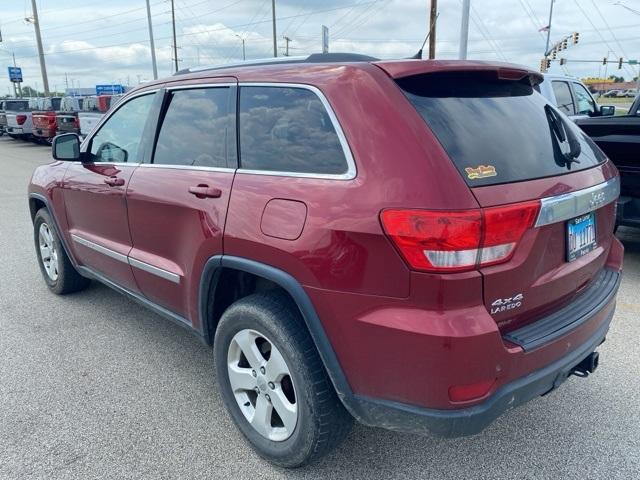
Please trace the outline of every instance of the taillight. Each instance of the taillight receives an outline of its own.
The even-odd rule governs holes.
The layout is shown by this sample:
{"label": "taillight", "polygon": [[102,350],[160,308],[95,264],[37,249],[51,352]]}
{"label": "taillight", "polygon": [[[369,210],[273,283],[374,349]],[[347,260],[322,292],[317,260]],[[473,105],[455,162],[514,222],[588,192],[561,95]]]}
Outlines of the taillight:
{"label": "taillight", "polygon": [[18,125],[23,125],[26,121],[27,120],[27,116],[25,115],[18,115],[17,114],[16,119]]}
{"label": "taillight", "polygon": [[533,226],[540,207],[539,200],[497,207],[459,211],[400,210],[393,209],[385,210],[381,213],[381,220],[385,231],[412,269],[431,272],[460,272],[508,261],[514,253],[517,244],[526,230]]}
{"label": "taillight", "polygon": [[55,115],[55,114],[53,115],[49,115],[48,118],[48,122],[50,126],[52,126],[56,124],[57,119]]}
{"label": "taillight", "polygon": [[74,127],[79,129],[80,127],[79,119],[78,117],[74,117],[73,121]]}

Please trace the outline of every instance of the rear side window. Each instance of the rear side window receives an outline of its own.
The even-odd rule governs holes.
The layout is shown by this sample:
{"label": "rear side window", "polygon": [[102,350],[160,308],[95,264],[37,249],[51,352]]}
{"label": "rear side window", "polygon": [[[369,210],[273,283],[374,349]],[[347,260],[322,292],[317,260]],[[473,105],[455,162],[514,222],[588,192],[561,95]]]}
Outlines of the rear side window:
{"label": "rear side window", "polygon": [[312,91],[302,88],[266,86],[241,86],[239,112],[241,165],[242,169],[313,174],[344,174],[349,170],[342,146],[331,119],[320,98]]}
{"label": "rear side window", "polygon": [[432,74],[407,78],[397,81],[405,94],[440,142],[469,186],[478,186],[514,182],[557,175],[590,168],[604,161],[605,157],[588,137],[569,119],[551,106],[527,81],[499,81],[495,74]]}
{"label": "rear side window", "polygon": [[[157,164],[203,167],[228,167],[228,158],[232,158],[235,164],[235,115],[232,111],[230,87],[214,87],[183,90],[177,90],[172,93],[157,141],[153,162]],[[230,147],[233,152],[227,152]]]}
{"label": "rear side window", "polygon": [[569,84],[563,81],[553,81],[552,86],[556,99],[558,109],[567,115],[574,115],[575,111],[572,97]]}

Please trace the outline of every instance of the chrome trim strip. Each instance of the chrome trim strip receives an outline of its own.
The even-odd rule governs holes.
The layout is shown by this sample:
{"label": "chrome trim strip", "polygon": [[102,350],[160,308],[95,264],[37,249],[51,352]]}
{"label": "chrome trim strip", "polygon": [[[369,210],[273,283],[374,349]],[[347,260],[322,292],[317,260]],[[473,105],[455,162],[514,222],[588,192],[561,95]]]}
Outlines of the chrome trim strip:
{"label": "chrome trim strip", "polygon": [[228,88],[237,86],[237,82],[222,82],[220,83],[203,83],[185,84],[177,85],[173,86],[169,85],[164,88],[168,91],[181,90],[196,89],[218,87],[223,87]]}
{"label": "chrome trim strip", "polygon": [[174,273],[149,264],[138,260],[128,256],[128,263],[132,266],[151,274],[155,275],[164,279],[172,282],[178,284],[180,283],[180,275]]}
{"label": "chrome trim strip", "polygon": [[232,173],[236,171],[236,168],[222,167],[211,167],[197,166],[181,165],[165,164],[143,163],[138,165],[139,167],[146,168],[164,168],[168,169],[189,170],[209,171],[214,172]]}
{"label": "chrome trim strip", "polygon": [[[240,82],[239,86],[294,88],[305,89],[314,93],[320,100],[326,110],[338,137],[347,163],[347,171],[342,174],[329,174],[303,173],[276,171],[269,171],[246,169],[241,168],[236,171],[239,173],[261,175],[281,176],[307,178],[340,180],[351,180],[356,177],[357,171],[354,159],[345,135],[339,122],[329,102],[322,92],[316,87],[311,85],[298,83],[258,82]],[[240,153],[240,164],[241,162],[241,151]]]}
{"label": "chrome trim strip", "polygon": [[541,200],[541,208],[535,226],[537,227],[568,220],[593,211],[616,200],[620,194],[620,181],[619,177],[615,177],[603,183],[590,187],[576,191],[552,197],[546,197]]}
{"label": "chrome trim strip", "polygon": [[77,243],[89,248],[102,254],[119,261],[124,263],[128,263],[128,257],[125,255],[95,243],[86,239],[75,234],[71,234],[72,239]]}
{"label": "chrome trim strip", "polygon": [[150,273],[177,284],[180,284],[180,275],[160,268],[141,261],[115,251],[95,243],[75,234],[71,234],[72,239],[76,242],[91,249],[116,260]]}

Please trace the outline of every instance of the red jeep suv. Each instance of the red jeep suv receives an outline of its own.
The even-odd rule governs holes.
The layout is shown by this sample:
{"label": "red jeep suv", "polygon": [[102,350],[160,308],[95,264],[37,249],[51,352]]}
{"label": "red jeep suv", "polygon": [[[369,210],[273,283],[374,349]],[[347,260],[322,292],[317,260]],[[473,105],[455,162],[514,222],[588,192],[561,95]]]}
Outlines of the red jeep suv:
{"label": "red jeep suv", "polygon": [[592,141],[534,89],[542,76],[521,66],[497,63],[417,60],[385,61],[353,54],[317,54],[312,56],[186,71],[135,89],[113,108],[81,144],[75,133],[56,136],[52,151],[55,162],[36,169],[28,192],[36,250],[45,282],[55,294],[70,294],[96,279],[179,324],[213,346],[219,392],[236,425],[259,454],[277,464],[294,468],[319,457],[344,439],[354,418],[366,425],[445,436],[477,434],[504,412],[558,387],[569,375],[588,376],[598,365],[597,347],[604,341],[614,310],[624,250],[613,234],[619,178],[615,168]]}

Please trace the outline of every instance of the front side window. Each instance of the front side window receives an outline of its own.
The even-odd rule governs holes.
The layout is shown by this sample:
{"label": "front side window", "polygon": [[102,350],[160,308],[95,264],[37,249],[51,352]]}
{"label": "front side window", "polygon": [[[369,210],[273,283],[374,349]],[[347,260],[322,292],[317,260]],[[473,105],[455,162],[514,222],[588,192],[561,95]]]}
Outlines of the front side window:
{"label": "front side window", "polygon": [[206,167],[228,167],[228,157],[235,164],[235,115],[229,87],[214,87],[183,90],[178,90],[172,93],[169,105],[165,115],[157,143],[153,163],[158,164]]}
{"label": "front side window", "polygon": [[573,103],[573,99],[571,93],[570,88],[568,83],[563,81],[553,81],[552,84],[553,89],[556,99],[557,104],[557,108],[562,112],[567,115],[574,115],[575,111]]}
{"label": "front side window", "polygon": [[96,135],[92,138],[90,150],[91,162],[138,163],[142,162],[141,154],[139,147],[142,141],[142,135],[155,94],[149,94],[134,98],[123,105],[102,125]]}
{"label": "front side window", "polygon": [[322,102],[314,92],[303,88],[268,86],[241,86],[240,99],[240,145],[241,165],[242,169],[313,174],[345,174],[348,170],[348,165],[340,141],[330,117]]}
{"label": "front side window", "polygon": [[591,115],[595,113],[596,109],[595,103],[593,99],[589,93],[582,85],[578,83],[574,83],[574,90],[576,97],[578,114],[584,114]]}

